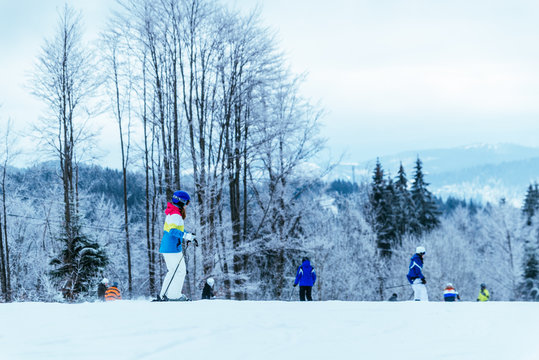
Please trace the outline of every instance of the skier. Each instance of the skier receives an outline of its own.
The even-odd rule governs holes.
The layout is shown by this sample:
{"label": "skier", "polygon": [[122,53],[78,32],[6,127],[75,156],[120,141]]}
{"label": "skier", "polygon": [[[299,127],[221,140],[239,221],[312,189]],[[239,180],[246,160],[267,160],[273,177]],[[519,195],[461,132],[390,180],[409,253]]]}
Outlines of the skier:
{"label": "skier", "polygon": [[312,287],[316,280],[316,274],[314,268],[310,265],[310,261],[306,256],[302,260],[302,265],[297,268],[297,273],[293,287],[300,285],[300,291],[299,293],[300,297],[300,301],[306,301],[304,300],[312,301]]}
{"label": "skier", "polygon": [[407,275],[408,280],[411,285],[414,292],[414,301],[428,301],[428,295],[426,285],[426,281],[425,277],[422,272],[423,266],[423,257],[425,254],[425,248],[422,246],[418,246],[416,249],[416,253],[412,256],[409,267],[409,271]]}
{"label": "skier", "polygon": [[211,277],[207,279],[204,287],[202,293],[202,299],[211,299],[215,297],[213,289],[214,283],[214,279]]}
{"label": "skier", "polygon": [[456,291],[454,287],[451,283],[447,283],[447,284],[443,292],[444,297],[444,301],[449,302],[453,302],[457,300],[461,300],[459,295],[457,291]]}
{"label": "skier", "polygon": [[395,293],[393,293],[391,297],[388,300],[388,301],[393,302],[398,301],[398,295]]}
{"label": "skier", "polygon": [[164,227],[164,232],[160,246],[160,253],[163,255],[168,271],[163,281],[161,290],[157,300],[159,301],[176,300],[189,300],[186,296],[182,294],[182,290],[186,273],[186,267],[182,252],[182,246],[184,235],[184,220],[186,216],[185,206],[189,205],[190,199],[189,193],[180,190],[175,192],[172,197],[172,201],[167,203],[166,215]]}
{"label": "skier", "polygon": [[489,292],[484,283],[483,282],[480,286],[480,291],[477,300],[478,301],[484,302],[489,301],[490,296]]}
{"label": "skier", "polygon": [[107,278],[103,278],[101,282],[99,283],[97,291],[98,300],[105,301],[105,294],[109,284],[109,280]]}
{"label": "skier", "polygon": [[118,288],[118,283],[116,282],[114,282],[112,286],[108,288],[105,294],[105,300],[108,301],[122,300],[121,295],[120,291]]}

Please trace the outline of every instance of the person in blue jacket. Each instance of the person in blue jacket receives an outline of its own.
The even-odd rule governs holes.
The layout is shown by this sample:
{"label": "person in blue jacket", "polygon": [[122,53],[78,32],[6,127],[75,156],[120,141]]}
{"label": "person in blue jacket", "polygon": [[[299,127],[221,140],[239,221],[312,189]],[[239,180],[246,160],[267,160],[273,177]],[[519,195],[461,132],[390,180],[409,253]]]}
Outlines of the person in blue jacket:
{"label": "person in blue jacket", "polygon": [[294,286],[300,285],[300,292],[299,290],[300,301],[306,301],[304,300],[312,301],[312,287],[316,280],[316,273],[313,267],[311,266],[310,261],[306,256],[302,260],[302,265],[297,268],[297,274],[295,279]]}
{"label": "person in blue jacket", "polygon": [[409,267],[409,271],[407,275],[408,280],[411,285],[414,292],[414,301],[428,301],[428,295],[426,285],[426,280],[423,274],[423,258],[426,252],[424,246],[418,246],[416,249],[416,253],[412,256]]}

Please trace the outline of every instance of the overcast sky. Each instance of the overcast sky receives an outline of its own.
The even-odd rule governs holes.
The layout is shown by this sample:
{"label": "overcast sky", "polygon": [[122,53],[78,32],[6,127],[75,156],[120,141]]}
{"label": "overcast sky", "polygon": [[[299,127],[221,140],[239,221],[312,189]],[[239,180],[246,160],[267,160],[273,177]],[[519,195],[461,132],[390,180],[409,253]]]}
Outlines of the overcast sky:
{"label": "overcast sky", "polygon": [[[539,147],[539,26],[539,2],[523,0],[502,1],[490,0],[368,0],[226,0],[230,6],[246,11],[259,4],[263,22],[278,33],[277,37],[294,71],[309,73],[302,90],[304,95],[321,104],[326,111],[323,131],[333,156],[347,151],[347,161],[357,161],[408,150],[457,146],[478,143],[495,143],[508,142]],[[21,131],[39,115],[39,102],[27,93],[25,74],[30,71],[44,39],[53,35],[58,17],[57,10],[64,2],[57,0],[0,0],[0,51],[0,117],[3,123],[8,116],[17,122],[17,128]],[[95,38],[102,29],[109,13],[112,0],[71,0],[70,4],[83,11],[88,37]],[[104,139],[103,146],[108,149],[117,145]]]}

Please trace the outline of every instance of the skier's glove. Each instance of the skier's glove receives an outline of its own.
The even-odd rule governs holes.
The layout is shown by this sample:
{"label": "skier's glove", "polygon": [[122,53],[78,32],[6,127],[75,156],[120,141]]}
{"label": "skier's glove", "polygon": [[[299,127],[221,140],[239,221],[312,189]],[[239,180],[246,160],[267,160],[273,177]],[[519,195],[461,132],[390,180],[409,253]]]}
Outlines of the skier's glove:
{"label": "skier's glove", "polygon": [[425,278],[424,278],[422,279],[421,280],[422,284],[426,284],[426,282],[427,282]]}
{"label": "skier's glove", "polygon": [[296,283],[292,285],[295,287],[298,285]]}

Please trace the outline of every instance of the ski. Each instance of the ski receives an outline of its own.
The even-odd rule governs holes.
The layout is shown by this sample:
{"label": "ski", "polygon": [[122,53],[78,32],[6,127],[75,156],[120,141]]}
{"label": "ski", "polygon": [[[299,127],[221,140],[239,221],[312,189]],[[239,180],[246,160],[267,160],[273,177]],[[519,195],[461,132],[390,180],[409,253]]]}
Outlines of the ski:
{"label": "ski", "polygon": [[169,299],[168,297],[164,296],[161,298],[159,295],[156,299],[150,300],[153,302],[179,302],[188,301],[192,301],[191,299],[184,295],[181,295],[183,296],[177,299]]}

